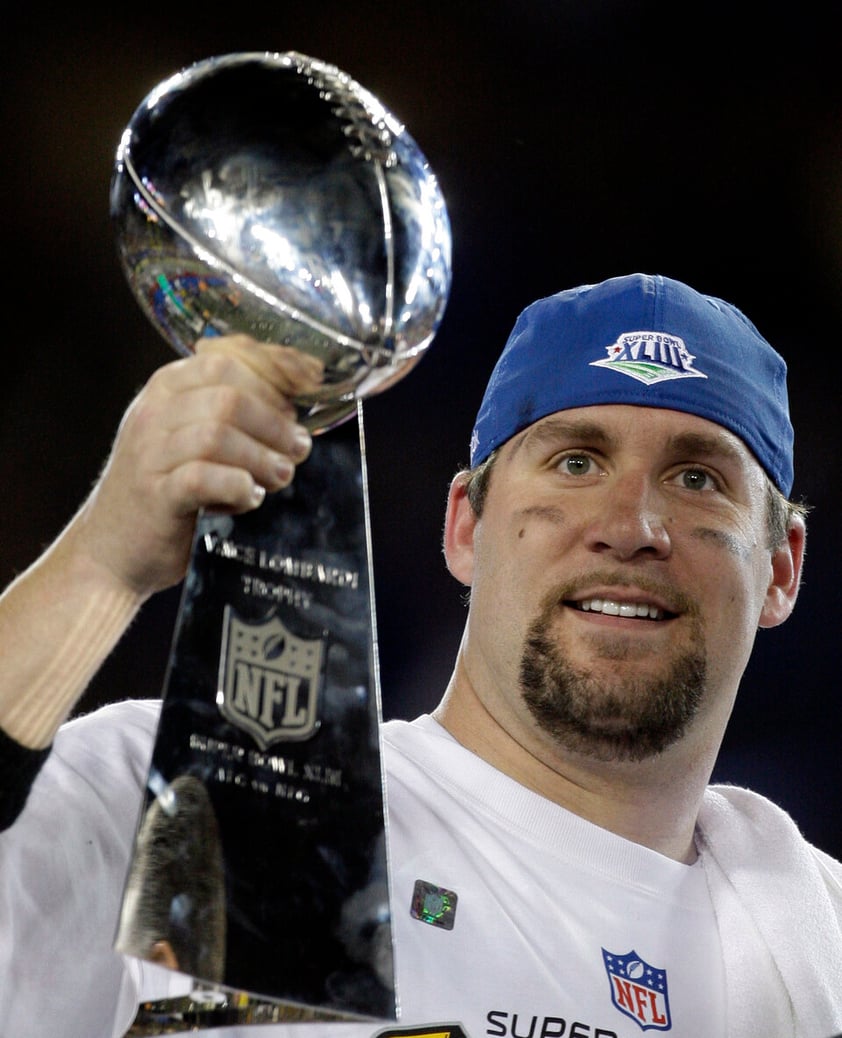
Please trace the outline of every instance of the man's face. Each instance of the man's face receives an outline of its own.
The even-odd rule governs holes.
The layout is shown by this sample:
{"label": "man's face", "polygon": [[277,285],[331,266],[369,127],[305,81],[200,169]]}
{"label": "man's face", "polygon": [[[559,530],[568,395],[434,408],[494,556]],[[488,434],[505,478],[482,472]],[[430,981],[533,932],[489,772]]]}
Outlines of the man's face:
{"label": "man's face", "polygon": [[505,724],[581,754],[602,760],[639,760],[661,752],[701,724],[720,739],[759,624],[781,622],[769,609],[769,589],[776,576],[766,531],[765,480],[761,469],[742,441],[718,425],[681,412],[621,405],[603,405],[561,411],[533,424],[502,447],[494,469],[483,514],[473,530],[468,569],[463,577],[472,587],[465,657],[472,681],[487,708]]}

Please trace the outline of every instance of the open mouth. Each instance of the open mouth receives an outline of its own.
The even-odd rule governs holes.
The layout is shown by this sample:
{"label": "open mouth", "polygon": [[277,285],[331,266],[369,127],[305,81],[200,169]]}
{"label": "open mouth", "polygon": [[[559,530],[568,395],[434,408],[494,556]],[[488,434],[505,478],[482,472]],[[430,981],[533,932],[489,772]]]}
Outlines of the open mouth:
{"label": "open mouth", "polygon": [[676,615],[649,603],[641,602],[620,602],[612,599],[595,597],[578,601],[568,601],[566,604],[579,611],[600,613],[604,615],[655,621],[661,621],[672,618]]}

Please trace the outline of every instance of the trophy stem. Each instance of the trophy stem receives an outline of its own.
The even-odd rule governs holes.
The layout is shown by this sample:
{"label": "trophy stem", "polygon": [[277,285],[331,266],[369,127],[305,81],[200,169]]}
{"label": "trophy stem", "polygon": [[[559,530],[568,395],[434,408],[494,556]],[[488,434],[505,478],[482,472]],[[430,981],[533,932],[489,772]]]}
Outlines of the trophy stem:
{"label": "trophy stem", "polygon": [[117,949],[150,959],[166,947],[174,967],[205,982],[274,1001],[349,1018],[396,1016],[379,728],[380,707],[362,411],[358,404],[357,421],[315,439],[312,453],[289,488],[267,497],[260,510],[240,517],[203,515],[198,522],[175,635],[148,782],[147,798],[126,889]]}

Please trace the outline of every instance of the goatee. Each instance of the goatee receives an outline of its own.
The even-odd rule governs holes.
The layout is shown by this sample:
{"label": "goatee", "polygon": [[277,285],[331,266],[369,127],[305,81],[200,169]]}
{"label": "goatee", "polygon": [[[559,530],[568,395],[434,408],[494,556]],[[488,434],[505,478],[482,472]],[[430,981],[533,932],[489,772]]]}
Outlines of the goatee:
{"label": "goatee", "polygon": [[551,628],[559,606],[559,598],[555,595],[528,629],[520,665],[520,682],[524,701],[540,728],[564,748],[603,761],[641,761],[661,753],[683,736],[697,713],[705,691],[706,663],[698,619],[690,650],[668,663],[660,676],[623,676],[623,657],[630,652],[628,640],[603,641],[602,660],[614,660],[617,674],[605,678],[605,666],[598,675],[571,665],[556,645]]}

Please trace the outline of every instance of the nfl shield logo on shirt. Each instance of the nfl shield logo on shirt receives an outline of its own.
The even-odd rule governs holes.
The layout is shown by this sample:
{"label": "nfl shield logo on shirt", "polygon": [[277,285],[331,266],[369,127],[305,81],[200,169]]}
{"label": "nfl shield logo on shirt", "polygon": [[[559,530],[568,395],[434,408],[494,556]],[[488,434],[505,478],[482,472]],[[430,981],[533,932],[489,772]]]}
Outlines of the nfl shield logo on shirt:
{"label": "nfl shield logo on shirt", "polygon": [[667,1031],[671,1028],[666,970],[651,965],[633,950],[624,954],[612,953],[603,948],[602,954],[611,989],[611,998],[615,1007],[638,1024],[643,1031],[651,1029]]}

